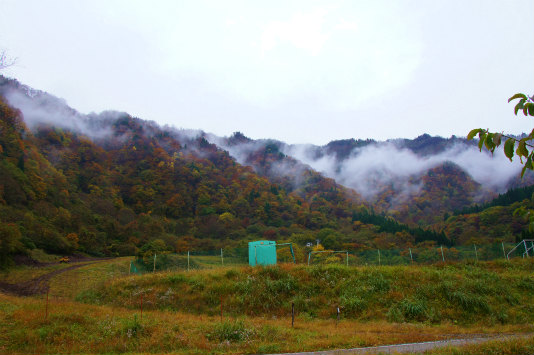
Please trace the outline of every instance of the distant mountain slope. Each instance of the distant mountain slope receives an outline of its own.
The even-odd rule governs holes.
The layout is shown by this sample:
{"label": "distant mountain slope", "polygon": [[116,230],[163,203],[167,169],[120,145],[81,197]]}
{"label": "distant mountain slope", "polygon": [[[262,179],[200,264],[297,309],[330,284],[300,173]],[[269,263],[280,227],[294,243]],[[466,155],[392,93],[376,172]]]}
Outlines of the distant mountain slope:
{"label": "distant mountain slope", "polygon": [[514,211],[521,206],[528,208],[534,208],[534,204],[529,200],[525,200],[520,202],[515,202],[510,205],[504,206],[493,206],[476,213],[462,214],[449,217],[443,222],[436,225],[443,229],[446,235],[456,244],[481,244],[505,241],[518,242],[523,239],[532,239],[534,235],[528,231],[526,219],[518,215],[514,215]]}
{"label": "distant mountain slope", "polygon": [[[199,131],[185,130],[171,130],[170,134],[183,145],[187,147],[187,142],[201,137],[227,151],[238,163],[253,167],[254,172],[283,187],[287,192],[294,192],[309,202],[320,192],[330,194],[329,198],[348,198],[358,205],[363,203],[379,212],[387,213],[406,223],[421,225],[437,223],[443,215],[476,203],[484,202],[513,187],[526,186],[534,183],[533,173],[521,180],[519,176],[520,164],[510,163],[499,150],[493,157],[485,152],[479,152],[474,142],[454,136],[450,138],[434,137],[424,134],[414,139],[396,139],[383,142],[350,139],[331,142],[324,146],[304,145],[290,145],[274,140],[252,140],[239,132],[226,139]],[[12,81],[4,80],[0,82],[0,92],[6,92],[11,103],[23,107],[26,120],[30,127],[43,122],[52,123],[67,129],[81,132],[93,139],[104,137],[109,133],[109,121],[126,113],[108,112],[98,115],[82,116],[67,106],[62,100]],[[454,164],[456,169],[447,168]],[[70,119],[61,119],[66,116]]]}
{"label": "distant mountain slope", "polygon": [[523,187],[513,188],[498,196],[492,200],[482,204],[477,204],[470,206],[462,208],[464,209],[454,211],[453,215],[469,214],[481,212],[489,208],[496,206],[509,206],[516,202],[520,202],[524,200],[531,200],[534,195],[534,184],[529,186]]}
{"label": "distant mountain slope", "polygon": [[[281,152],[277,142],[262,143],[245,155],[254,169],[240,164],[226,151],[208,141],[208,135],[201,132],[167,128],[118,112],[105,112],[101,114],[81,115],[53,96],[26,87],[13,80],[0,78],[0,190],[0,254],[9,255],[37,248],[56,253],[86,252],[96,255],[126,255],[175,250],[211,249],[241,246],[251,239],[292,240],[297,248],[318,238],[324,241],[325,247],[363,248],[376,246],[385,247],[428,240],[447,242],[446,236],[441,233],[408,228],[385,217],[371,213],[372,219],[366,222],[358,221],[359,213],[367,211],[359,195]],[[255,144],[243,136],[235,135],[226,144]],[[277,174],[276,169],[290,169],[288,174]]]}
{"label": "distant mountain slope", "polygon": [[521,180],[519,176],[520,164],[509,162],[499,150],[494,156],[478,150],[475,143],[459,137],[443,138],[424,135],[412,140],[398,139],[383,142],[351,139],[331,142],[324,146],[304,145],[290,145],[274,140],[251,140],[240,133],[226,139],[210,136],[209,140],[225,149],[242,164],[252,166],[256,172],[295,190],[305,190],[306,179],[302,178],[306,171],[316,171],[355,192],[365,204],[380,212],[387,213],[406,223],[419,225],[432,224],[441,220],[444,214],[480,202],[488,200],[512,187],[526,186],[534,182],[533,173]]}

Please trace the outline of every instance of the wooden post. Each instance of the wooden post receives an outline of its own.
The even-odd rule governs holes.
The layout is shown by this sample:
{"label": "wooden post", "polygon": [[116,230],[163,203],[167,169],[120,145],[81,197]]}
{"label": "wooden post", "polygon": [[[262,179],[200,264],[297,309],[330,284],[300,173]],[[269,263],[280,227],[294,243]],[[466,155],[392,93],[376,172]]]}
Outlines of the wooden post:
{"label": "wooden post", "polygon": [[411,261],[412,265],[413,263],[413,258],[411,248],[409,248],[410,255]]}
{"label": "wooden post", "polygon": [[349,253],[347,250],[346,257],[346,265],[348,268],[349,264]]}
{"label": "wooden post", "polygon": [[131,273],[132,261],[131,263],[130,261],[129,270],[129,276]]}
{"label": "wooden post", "polygon": [[48,311],[49,295],[49,288],[47,288],[46,298],[45,315],[45,320],[47,320],[48,315]]}
{"label": "wooden post", "polygon": [[506,252],[505,251],[504,242],[502,242],[502,247],[504,258],[507,259]]}
{"label": "wooden post", "polygon": [[295,322],[295,302],[291,302],[291,328],[294,328]]}
{"label": "wooden post", "polygon": [[156,263],[156,252],[154,256],[153,273],[154,271],[155,273]]}
{"label": "wooden post", "polygon": [[221,247],[221,265],[224,266],[223,254],[223,250]]}
{"label": "wooden post", "polygon": [[444,258],[443,247],[441,245],[440,249],[441,248],[442,259],[444,263],[445,262]]}
{"label": "wooden post", "polygon": [[474,245],[475,255],[477,263],[478,261],[478,255],[476,247],[476,245]]}
{"label": "wooden post", "polygon": [[187,255],[187,269],[189,272],[190,268],[190,253],[188,250]]}

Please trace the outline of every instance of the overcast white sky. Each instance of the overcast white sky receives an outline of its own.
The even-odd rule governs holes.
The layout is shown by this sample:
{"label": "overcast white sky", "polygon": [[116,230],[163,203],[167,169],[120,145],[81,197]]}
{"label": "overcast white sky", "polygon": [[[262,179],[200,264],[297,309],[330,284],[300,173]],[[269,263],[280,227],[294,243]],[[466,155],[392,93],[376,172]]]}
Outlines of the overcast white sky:
{"label": "overcast white sky", "polygon": [[530,132],[533,126],[531,119],[515,116],[507,98],[517,92],[534,93],[534,0],[461,0],[237,1],[34,0],[0,0],[0,46],[19,61],[3,73],[26,84],[63,98],[74,108],[84,113],[113,109],[127,112],[138,117],[177,127],[199,129],[221,135],[239,131],[252,138],[273,138],[292,143],[324,144],[331,140],[350,138],[412,138],[424,133],[448,137],[453,134],[464,137],[470,129],[481,127],[513,133]]}

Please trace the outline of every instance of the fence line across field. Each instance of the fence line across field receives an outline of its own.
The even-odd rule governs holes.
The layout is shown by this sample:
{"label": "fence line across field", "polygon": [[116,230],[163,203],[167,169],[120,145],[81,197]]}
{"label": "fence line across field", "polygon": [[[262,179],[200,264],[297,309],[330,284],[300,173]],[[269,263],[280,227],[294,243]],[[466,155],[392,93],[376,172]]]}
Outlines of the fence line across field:
{"label": "fence line across field", "polygon": [[[502,259],[507,260],[514,257],[534,257],[534,239],[522,241],[518,243],[500,243],[481,245],[444,247],[445,246],[421,247],[409,247],[401,249],[369,249],[357,251],[343,250],[331,250],[315,251],[300,247],[296,249],[289,243],[276,244],[277,248],[277,263],[302,263],[310,265],[317,265],[333,263],[343,264],[347,266],[428,264],[467,261],[477,262]],[[169,270],[189,270],[213,268],[229,266],[242,266],[249,265],[249,248],[221,248],[214,250],[191,250],[178,253],[162,252],[137,257],[130,263],[130,273],[142,273]]]}
{"label": "fence line across field", "polygon": [[349,266],[349,252],[345,250],[346,251],[340,251],[324,250],[321,250],[317,251],[310,251],[308,255],[308,265],[310,265],[310,261],[312,254],[325,253],[334,253],[332,254],[338,253],[342,253],[346,254],[346,265]]}

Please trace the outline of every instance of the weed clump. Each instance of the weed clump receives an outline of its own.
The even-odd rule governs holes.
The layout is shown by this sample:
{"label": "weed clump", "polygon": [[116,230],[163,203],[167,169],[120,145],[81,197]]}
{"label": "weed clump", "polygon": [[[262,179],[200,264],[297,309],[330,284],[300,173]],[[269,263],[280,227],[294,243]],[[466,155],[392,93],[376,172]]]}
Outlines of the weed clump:
{"label": "weed clump", "polygon": [[428,319],[428,314],[427,305],[425,301],[421,299],[415,299],[405,298],[400,302],[394,305],[389,309],[387,315],[389,321],[400,323],[398,322],[411,321],[424,321]]}
{"label": "weed clump", "polygon": [[245,323],[241,319],[233,322],[229,321],[226,321],[215,324],[215,325],[210,333],[208,333],[207,338],[211,341],[213,340],[221,342],[238,343],[242,342],[247,341],[253,337],[256,333],[254,329],[247,327]]}
{"label": "weed clump", "polygon": [[123,323],[122,332],[129,338],[135,338],[139,336],[144,333],[144,328],[142,324],[140,322],[137,317],[136,313],[133,318],[134,319],[127,319],[123,321]]}

